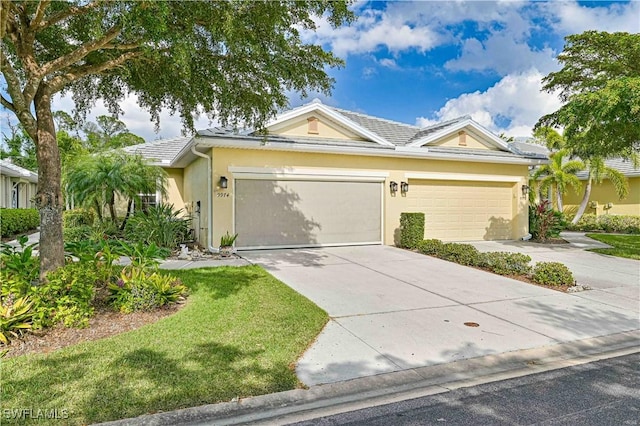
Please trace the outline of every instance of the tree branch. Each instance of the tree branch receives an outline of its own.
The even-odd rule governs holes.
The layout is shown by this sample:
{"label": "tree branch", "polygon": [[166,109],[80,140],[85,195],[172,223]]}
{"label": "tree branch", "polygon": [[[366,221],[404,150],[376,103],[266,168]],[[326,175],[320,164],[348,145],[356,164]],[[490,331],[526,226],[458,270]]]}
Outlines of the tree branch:
{"label": "tree branch", "polygon": [[40,0],[38,4],[34,18],[30,23],[29,30],[35,33],[43,20],[44,14],[46,9],[51,2],[51,0]]}
{"label": "tree branch", "polygon": [[73,6],[52,16],[48,19],[43,21],[39,24],[40,28],[38,29],[44,29],[72,16],[80,15],[87,12],[96,7],[101,3],[94,1],[84,6]]}
{"label": "tree branch", "polygon": [[15,114],[16,112],[14,105],[8,100],[4,97],[5,96],[0,95],[0,105],[9,110]]}
{"label": "tree branch", "polygon": [[132,52],[127,52],[118,57],[100,64],[96,64],[89,66],[78,67],[73,71],[54,77],[47,85],[48,93],[53,94],[63,89],[68,84],[74,81],[76,81],[88,75],[94,74],[98,74],[106,70],[115,68],[121,65],[127,61],[136,57],[143,53],[139,51]]}
{"label": "tree branch", "polygon": [[8,60],[3,49],[0,49],[0,62],[2,65],[2,73],[6,81],[8,94],[12,98],[10,103],[6,98],[2,97],[2,105],[6,107],[16,115],[34,141],[36,140],[36,134],[37,126],[36,121],[31,112],[29,107],[30,103],[25,102],[25,100],[20,89],[20,81],[12,65]]}
{"label": "tree branch", "polygon": [[75,63],[84,57],[89,53],[102,48],[119,35],[122,30],[118,27],[114,27],[108,30],[101,39],[93,40],[83,44],[78,48],[72,52],[47,63],[42,66],[39,73],[41,78],[56,72]]}

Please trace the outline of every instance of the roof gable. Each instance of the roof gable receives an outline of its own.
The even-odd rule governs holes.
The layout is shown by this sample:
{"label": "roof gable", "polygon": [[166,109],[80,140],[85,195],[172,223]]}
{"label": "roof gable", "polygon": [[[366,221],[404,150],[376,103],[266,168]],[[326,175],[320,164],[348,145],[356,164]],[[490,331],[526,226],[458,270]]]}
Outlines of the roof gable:
{"label": "roof gable", "polygon": [[[417,148],[425,146],[439,146],[451,148],[456,146],[461,149],[488,149],[506,151],[510,151],[508,144],[499,137],[470,118],[466,116],[457,119],[424,128],[417,132],[407,146]],[[462,132],[471,136],[466,141],[466,145],[452,142],[461,138]]]}
{"label": "roof gable", "polygon": [[334,138],[339,139],[337,136],[342,135],[346,139],[371,141],[383,146],[393,146],[395,145],[382,136],[374,132],[349,118],[338,110],[331,108],[323,104],[318,99],[310,103],[286,112],[280,115],[265,126],[266,130],[279,134],[278,130],[287,129],[287,126],[295,127],[301,122],[311,117],[321,117],[326,120],[327,128],[332,129]]}

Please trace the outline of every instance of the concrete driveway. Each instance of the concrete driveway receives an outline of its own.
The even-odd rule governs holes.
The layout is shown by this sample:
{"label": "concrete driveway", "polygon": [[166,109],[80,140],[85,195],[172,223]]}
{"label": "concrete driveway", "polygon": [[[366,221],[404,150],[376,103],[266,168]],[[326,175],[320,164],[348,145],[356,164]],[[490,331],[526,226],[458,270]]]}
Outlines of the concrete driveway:
{"label": "concrete driveway", "polygon": [[[402,371],[409,375],[419,374],[419,367],[445,363],[457,360],[551,345],[594,337],[610,335],[639,329],[639,306],[626,302],[627,297],[610,293],[612,300],[601,300],[558,292],[389,246],[361,246],[312,249],[242,252],[243,257],[262,266],[279,279],[310,299],[327,311],[331,319],[316,341],[298,362],[297,371],[300,380],[308,385],[334,382],[389,372]],[[464,323],[478,323],[475,328]]]}

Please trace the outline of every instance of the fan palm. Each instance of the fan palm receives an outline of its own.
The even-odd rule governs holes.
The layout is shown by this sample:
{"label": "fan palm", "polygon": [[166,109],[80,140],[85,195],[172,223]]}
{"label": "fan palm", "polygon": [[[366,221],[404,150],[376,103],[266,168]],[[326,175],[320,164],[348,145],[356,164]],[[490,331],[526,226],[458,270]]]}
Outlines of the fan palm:
{"label": "fan palm", "polygon": [[572,186],[577,192],[581,185],[580,181],[576,175],[576,173],[584,169],[585,165],[582,161],[573,159],[567,159],[569,156],[569,150],[562,149],[549,155],[550,162],[539,167],[532,176],[533,180],[538,182],[538,187],[540,192],[545,193],[549,191],[555,192],[556,204],[557,211],[563,211],[563,196]]}
{"label": "fan palm", "polygon": [[591,193],[593,183],[600,184],[604,179],[608,179],[612,184],[617,195],[621,200],[628,195],[629,189],[628,181],[624,174],[617,170],[606,165],[603,157],[596,156],[585,161],[588,171],[588,177],[584,192],[583,198],[576,214],[571,223],[576,224],[585,212]]}
{"label": "fan palm", "polygon": [[105,205],[108,209],[112,222],[117,223],[115,204],[117,197],[135,201],[140,201],[140,194],[155,193],[158,189],[164,193],[167,179],[165,171],[158,167],[150,165],[141,157],[137,155],[131,155],[118,151],[83,156],[70,167],[66,177],[67,190],[79,204],[95,209],[99,219],[102,220],[102,210]]}

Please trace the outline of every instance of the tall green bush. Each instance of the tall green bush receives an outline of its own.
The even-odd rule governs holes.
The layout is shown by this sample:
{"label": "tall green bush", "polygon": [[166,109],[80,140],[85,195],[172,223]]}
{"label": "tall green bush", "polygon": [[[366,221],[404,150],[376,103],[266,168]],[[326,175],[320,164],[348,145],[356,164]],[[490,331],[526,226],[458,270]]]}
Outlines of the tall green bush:
{"label": "tall green bush", "polygon": [[400,246],[403,248],[413,249],[417,247],[420,242],[424,239],[425,225],[425,214],[418,212],[409,213],[407,212],[402,212],[400,219]]}
{"label": "tall green bush", "polygon": [[0,233],[2,237],[7,237],[32,230],[36,229],[40,223],[40,219],[38,211],[35,209],[14,209],[0,208]]}
{"label": "tall green bush", "polygon": [[136,243],[142,242],[148,244],[154,243],[159,247],[175,249],[178,244],[188,239],[189,231],[189,219],[181,218],[182,209],[174,211],[174,206],[171,204],[160,204],[154,207],[150,207],[147,212],[138,212],[128,219],[125,228],[124,237],[129,241]]}
{"label": "tall green bush", "polygon": [[545,241],[551,238],[558,238],[560,234],[567,226],[567,222],[562,213],[554,210],[551,204],[548,200],[543,200],[537,205],[529,206],[529,231],[531,234],[533,239],[539,241]]}

